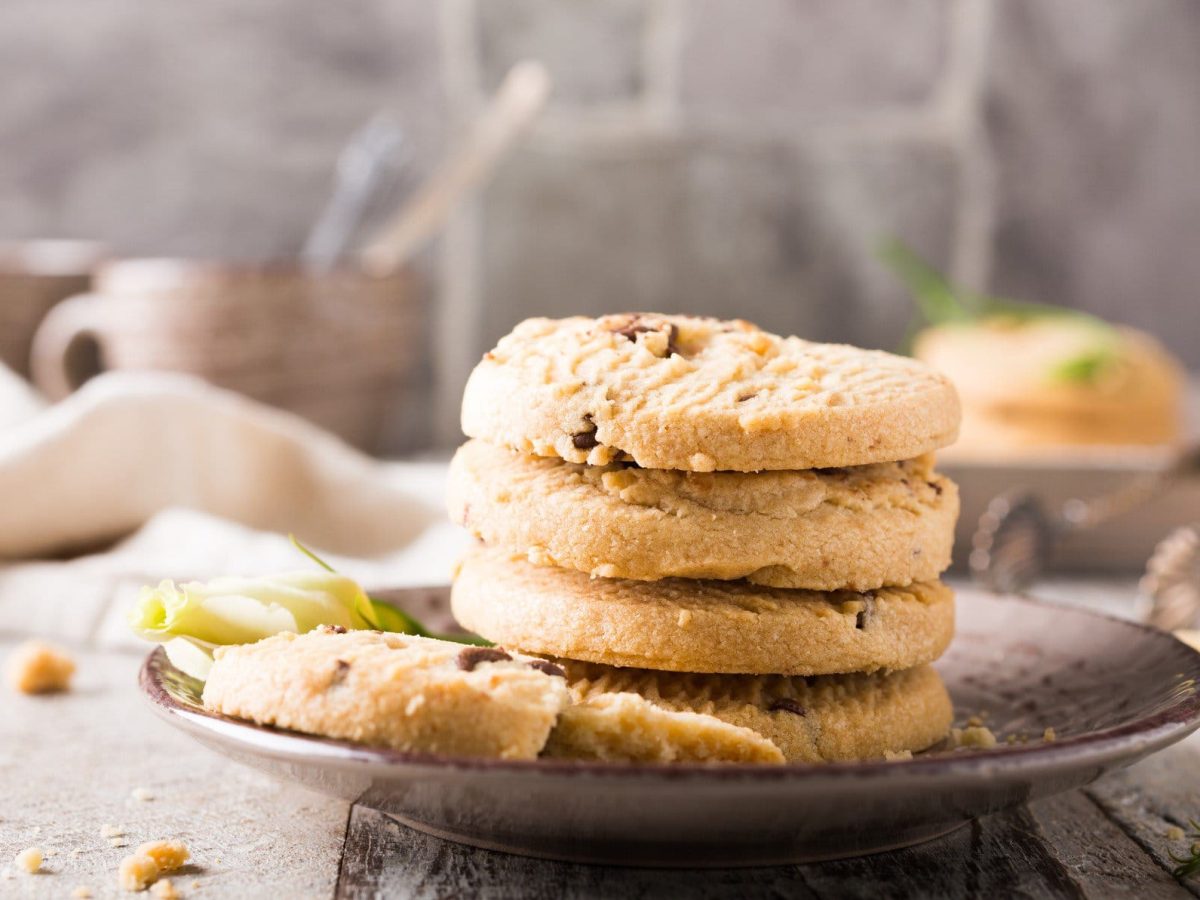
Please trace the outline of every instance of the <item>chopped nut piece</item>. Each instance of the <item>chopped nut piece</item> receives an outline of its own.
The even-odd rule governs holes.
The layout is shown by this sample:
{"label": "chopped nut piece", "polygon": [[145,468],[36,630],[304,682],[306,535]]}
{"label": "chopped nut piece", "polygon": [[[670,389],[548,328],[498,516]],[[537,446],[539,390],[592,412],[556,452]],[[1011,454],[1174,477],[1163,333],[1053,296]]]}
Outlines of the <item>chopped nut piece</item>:
{"label": "chopped nut piece", "polygon": [[126,857],[121,861],[118,871],[118,884],[124,891],[135,892],[144,890],[157,879],[159,868],[156,862],[148,856],[135,854]]}
{"label": "chopped nut piece", "polygon": [[1048,727],[1044,730],[1042,738],[1046,742],[1054,742],[1057,738],[1056,733],[1053,727]]}
{"label": "chopped nut piece", "polygon": [[142,787],[136,787],[131,792],[132,799],[142,802],[147,802],[154,799],[153,793],[147,789]]}
{"label": "chopped nut piece", "polygon": [[48,693],[67,690],[75,669],[74,661],[62,650],[42,641],[28,641],[17,647],[9,657],[6,667],[7,680],[14,690],[28,694]]}
{"label": "chopped nut piece", "polygon": [[178,900],[181,896],[174,887],[170,879],[168,878],[159,881],[154,885],[151,891],[154,897],[160,900]]}
{"label": "chopped nut piece", "polygon": [[1179,841],[1184,839],[1185,835],[1185,831],[1180,827],[1176,825],[1172,825],[1166,829],[1165,836],[1169,841]]}
{"label": "chopped nut piece", "polygon": [[30,874],[38,872],[41,867],[43,860],[43,851],[37,847],[30,847],[17,854],[14,861],[18,869]]}
{"label": "chopped nut piece", "polygon": [[147,856],[155,862],[159,870],[165,872],[174,870],[185,864],[190,857],[190,853],[186,845],[180,841],[172,841],[160,840],[141,844],[135,851],[136,855]]}

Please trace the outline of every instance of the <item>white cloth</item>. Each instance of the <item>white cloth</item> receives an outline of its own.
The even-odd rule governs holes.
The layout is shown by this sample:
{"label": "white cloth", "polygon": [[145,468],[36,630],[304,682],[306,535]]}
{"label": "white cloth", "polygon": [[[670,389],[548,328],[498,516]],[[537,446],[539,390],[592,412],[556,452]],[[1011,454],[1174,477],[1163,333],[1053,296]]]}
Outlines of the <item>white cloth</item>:
{"label": "white cloth", "polygon": [[260,574],[310,565],[285,538],[289,531],[370,588],[447,582],[451,563],[466,539],[447,522],[442,504],[445,464],[382,462],[369,458],[307,421],[185,376],[131,373],[102,375],[59,404],[47,407],[19,377],[0,371],[0,560],[0,631],[24,631],[12,618],[32,616],[30,591],[53,584],[56,597],[39,600],[47,614],[66,600],[60,595],[102,584],[210,577],[221,573]]}

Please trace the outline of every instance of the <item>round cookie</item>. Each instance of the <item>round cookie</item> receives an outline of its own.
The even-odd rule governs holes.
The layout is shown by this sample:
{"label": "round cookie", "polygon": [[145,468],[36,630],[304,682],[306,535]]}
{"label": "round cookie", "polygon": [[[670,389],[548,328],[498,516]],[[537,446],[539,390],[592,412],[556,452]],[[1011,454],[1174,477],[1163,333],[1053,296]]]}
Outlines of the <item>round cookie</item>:
{"label": "round cookie", "polygon": [[407,751],[520,759],[536,758],[570,696],[560,671],[543,660],[511,654],[496,648],[476,647],[401,634],[322,627],[302,635],[282,633],[252,644],[219,647],[202,696],[206,709],[282,728]]}
{"label": "round cookie", "polygon": [[[825,762],[873,759],[926,749],[946,737],[954,715],[950,698],[938,673],[929,665],[891,673],[859,674],[805,678],[780,676],[698,675],[606,666],[560,659],[577,702],[587,704],[607,696],[624,696],[630,692],[665,710],[704,714],[768,739],[789,762]],[[560,725],[552,734],[548,749],[555,744]],[[574,742],[586,746],[586,734]]]}
{"label": "round cookie", "polygon": [[955,624],[952,591],[936,581],[863,593],[850,591],[818,592],[773,588],[736,581],[594,579],[580,571],[535,565],[508,551],[476,545],[461,560],[451,594],[452,612],[463,626],[499,643],[530,652],[615,665],[687,672],[809,675],[907,668],[935,660],[950,642]]}
{"label": "round cookie", "polygon": [[670,577],[748,580],[778,587],[861,590],[934,579],[949,566],[959,502],[955,484],[933,472],[931,454],[909,461],[831,470],[694,473],[614,465],[590,466],[524,454],[474,439],[461,446],[451,464],[447,491],[450,517],[487,543],[524,554],[533,563],[573,568],[602,577],[652,580]]}
{"label": "round cookie", "polygon": [[697,471],[753,471],[851,466],[913,458],[953,442],[960,412],[952,383],[923,363],[882,352],[775,336],[746,322],[651,314],[621,314],[599,318],[531,319],[521,323],[476,365],[463,394],[462,425],[466,434],[537,455],[596,465],[627,458],[643,467]]}
{"label": "round cookie", "polygon": [[713,716],[656,705],[636,693],[599,693],[565,709],[547,742],[542,756],[576,759],[659,763],[704,762],[778,763],[785,762],[783,754],[769,739],[748,728],[734,725]]}

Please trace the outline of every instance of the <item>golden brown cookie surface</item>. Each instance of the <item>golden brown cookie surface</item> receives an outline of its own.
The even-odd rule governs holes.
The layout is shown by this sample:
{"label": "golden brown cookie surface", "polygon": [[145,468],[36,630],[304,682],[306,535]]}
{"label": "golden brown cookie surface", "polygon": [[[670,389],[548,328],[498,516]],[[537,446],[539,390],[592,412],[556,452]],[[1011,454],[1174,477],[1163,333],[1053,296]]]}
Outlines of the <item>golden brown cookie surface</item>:
{"label": "golden brown cookie surface", "polygon": [[465,388],[462,425],[468,435],[537,455],[601,465],[627,458],[648,469],[753,471],[851,466],[913,458],[953,442],[960,418],[957,397],[951,382],[920,362],[886,353],[775,336],[745,322],[653,314],[621,314],[598,318],[532,319],[520,324],[480,361]]}
{"label": "golden brown cookie surface", "polygon": [[772,588],[739,581],[697,581],[677,578],[651,582],[597,578],[572,570],[535,565],[507,551],[476,545],[463,557],[452,591],[453,614],[463,626],[496,642],[530,652],[615,665],[690,672],[808,675],[907,668],[935,660],[950,642],[955,624],[952,591],[938,582],[922,582],[903,588],[886,588],[864,593],[849,591],[820,592]]}
{"label": "golden brown cookie surface", "polygon": [[562,566],[605,577],[653,580],[669,577],[748,580],[777,587],[862,590],[934,579],[949,566],[958,508],[957,487],[933,470],[933,457],[847,469],[740,473],[698,473],[645,469],[616,464],[600,467],[523,454],[473,439],[460,448],[451,464],[448,493],[450,516],[488,544],[507,548],[538,564]]}

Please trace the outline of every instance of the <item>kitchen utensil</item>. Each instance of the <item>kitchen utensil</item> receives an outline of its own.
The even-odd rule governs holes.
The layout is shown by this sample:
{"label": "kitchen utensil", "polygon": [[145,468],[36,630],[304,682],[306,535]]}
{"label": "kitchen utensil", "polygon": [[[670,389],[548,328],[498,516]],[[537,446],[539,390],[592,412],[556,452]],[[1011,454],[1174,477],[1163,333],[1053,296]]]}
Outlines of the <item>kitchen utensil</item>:
{"label": "kitchen utensil", "polygon": [[999,592],[1021,592],[1028,588],[1049,564],[1056,544],[1072,534],[1090,530],[1121,517],[1158,496],[1180,481],[1200,472],[1200,445],[1195,445],[1179,455],[1173,463],[1158,470],[1140,474],[1112,492],[1089,499],[1071,498],[1052,511],[1033,492],[1018,489],[1004,493],[994,499],[980,518],[971,542],[970,567],[974,576],[985,585]]}
{"label": "kitchen utensil", "polygon": [[544,107],[550,91],[550,78],[544,66],[536,61],[522,61],[509,71],[492,101],[475,123],[463,143],[429,178],[416,194],[361,252],[361,262],[367,271],[377,274],[388,274],[408,260],[440,230],[454,209],[483,185]]}
{"label": "kitchen utensil", "polygon": [[320,272],[329,271],[343,258],[368,210],[397,180],[408,159],[404,134],[398,122],[387,113],[379,113],[355,133],[341,152],[337,162],[335,191],[312,229],[302,251],[301,258],[306,266]]}

